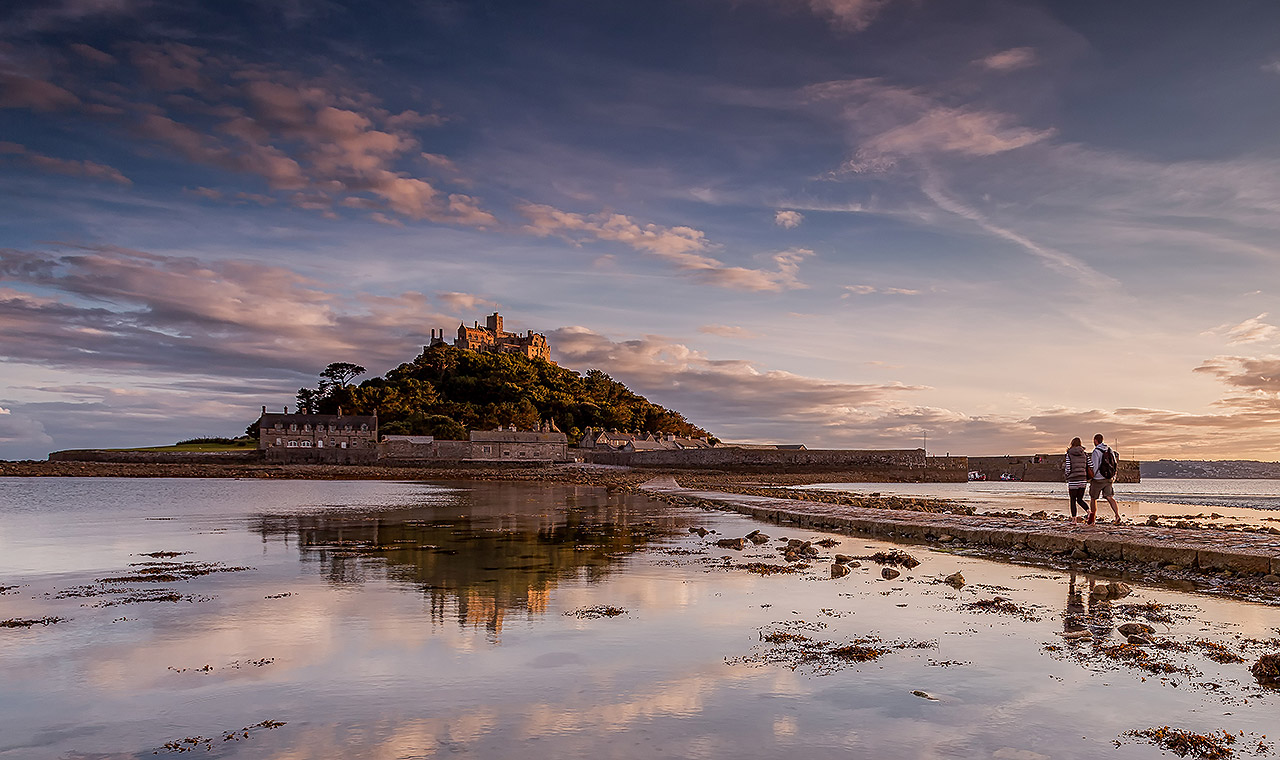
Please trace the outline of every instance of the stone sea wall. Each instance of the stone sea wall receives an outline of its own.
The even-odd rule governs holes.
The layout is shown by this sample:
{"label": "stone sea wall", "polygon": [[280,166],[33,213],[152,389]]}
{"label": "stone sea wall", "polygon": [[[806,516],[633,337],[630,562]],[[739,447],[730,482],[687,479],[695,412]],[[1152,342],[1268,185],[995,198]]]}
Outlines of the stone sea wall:
{"label": "stone sea wall", "polygon": [[97,450],[66,450],[49,453],[48,461],[63,462],[92,462],[115,463],[157,464],[232,464],[255,463],[263,460],[262,452],[255,449],[239,451],[199,452],[165,451]]}
{"label": "stone sea wall", "polygon": [[[986,475],[987,480],[999,480],[1002,474],[1008,474],[1019,480],[1031,482],[1064,482],[1063,454],[1053,454],[1051,455],[1026,455],[983,457],[968,457],[969,469],[977,471]],[[1120,483],[1137,483],[1141,481],[1141,470],[1139,461],[1121,459],[1115,482]]]}

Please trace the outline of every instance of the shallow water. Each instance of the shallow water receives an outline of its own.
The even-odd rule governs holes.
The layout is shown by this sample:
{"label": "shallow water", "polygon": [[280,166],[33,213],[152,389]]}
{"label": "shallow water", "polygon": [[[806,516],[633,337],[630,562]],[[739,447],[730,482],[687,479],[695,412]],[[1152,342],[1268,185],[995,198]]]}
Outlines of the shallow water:
{"label": "shallow water", "polygon": [[[988,758],[1158,757],[1158,749],[1122,736],[1123,731],[1170,724],[1195,731],[1274,732],[1280,695],[1255,686],[1245,664],[1217,664],[1199,647],[1157,655],[1183,671],[1165,675],[1119,666],[1059,633],[1087,625],[1112,644],[1139,603],[1173,604],[1175,617],[1158,634],[1182,645],[1202,637],[1254,659],[1265,649],[1242,642],[1280,635],[1280,609],[1141,586],[1109,604],[1087,593],[1107,580],[907,547],[923,564],[888,582],[873,562],[831,581],[828,560],[796,575],[756,575],[737,566],[752,561],[781,565],[774,542],[742,552],[715,548],[710,541],[759,529],[777,537],[819,538],[828,534],[757,522],[735,514],[682,509],[600,489],[539,484],[0,478],[0,588],[0,620],[58,616],[63,622],[0,631],[0,758],[129,758],[168,754],[164,743],[198,737],[205,756],[267,758],[583,757],[774,758],[779,757]],[[887,653],[867,663],[798,662],[762,639],[780,631],[838,645],[869,637]],[[96,584],[96,579],[138,575],[135,563],[214,570],[182,581]],[[963,609],[963,605],[999,594],[1022,606],[1024,617]],[[895,546],[837,534],[835,551],[858,556]],[[135,601],[140,589],[169,589],[179,601]],[[970,583],[960,592],[937,581],[958,569]],[[595,606],[624,610],[613,618],[586,615]],[[687,532],[693,525],[719,531],[703,540]],[[138,556],[156,551],[191,552],[170,558]],[[285,725],[243,730],[268,719]]]}

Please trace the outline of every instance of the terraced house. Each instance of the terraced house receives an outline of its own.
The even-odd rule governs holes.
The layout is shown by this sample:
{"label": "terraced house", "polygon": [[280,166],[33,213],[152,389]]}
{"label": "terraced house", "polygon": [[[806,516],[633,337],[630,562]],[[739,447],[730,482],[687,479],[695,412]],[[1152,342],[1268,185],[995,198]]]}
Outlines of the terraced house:
{"label": "terraced house", "polygon": [[259,448],[267,461],[331,463],[346,463],[369,462],[377,458],[377,416],[309,414],[264,413],[259,420]]}

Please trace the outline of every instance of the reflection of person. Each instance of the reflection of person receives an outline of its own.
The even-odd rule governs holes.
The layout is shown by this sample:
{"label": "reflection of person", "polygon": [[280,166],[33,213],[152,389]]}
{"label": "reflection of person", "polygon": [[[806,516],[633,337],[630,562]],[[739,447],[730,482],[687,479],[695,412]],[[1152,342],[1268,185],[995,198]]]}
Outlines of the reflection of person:
{"label": "reflection of person", "polygon": [[1072,570],[1070,574],[1063,627],[1064,633],[1073,638],[1080,637],[1087,628],[1085,624],[1085,604],[1083,598],[1082,589],[1077,586],[1076,572]]}
{"label": "reflection of person", "polygon": [[1065,479],[1067,484],[1070,502],[1071,521],[1073,525],[1078,523],[1080,519],[1077,515],[1077,505],[1087,516],[1089,508],[1084,501],[1084,494],[1088,476],[1087,471],[1089,458],[1081,444],[1081,439],[1077,437],[1072,439],[1070,446],[1067,450],[1064,462]]}
{"label": "reflection of person", "polygon": [[1088,614],[1088,626],[1096,639],[1109,637],[1113,629],[1113,611],[1110,599],[1104,589],[1100,590],[1096,588],[1096,582],[1095,578],[1089,578]]}
{"label": "reflection of person", "polygon": [[1101,471],[1104,456],[1112,450],[1103,441],[1103,434],[1096,434],[1093,439],[1095,446],[1090,455],[1089,470],[1090,482],[1089,486],[1090,496],[1090,509],[1087,522],[1091,525],[1095,523],[1098,497],[1103,496],[1113,509],[1116,524],[1121,524],[1121,519],[1113,489],[1113,478],[1105,477]]}

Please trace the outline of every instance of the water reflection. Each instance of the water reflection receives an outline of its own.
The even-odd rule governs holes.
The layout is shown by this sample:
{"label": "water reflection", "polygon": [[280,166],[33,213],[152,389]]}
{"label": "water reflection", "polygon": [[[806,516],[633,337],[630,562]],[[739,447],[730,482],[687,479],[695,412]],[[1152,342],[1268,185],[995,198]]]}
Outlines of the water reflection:
{"label": "water reflection", "polygon": [[471,484],[468,490],[457,492],[452,499],[361,514],[339,511],[289,515],[264,515],[256,519],[253,529],[266,538],[296,539],[303,563],[316,565],[332,586],[345,586],[385,579],[410,584],[422,590],[428,599],[430,620],[437,624],[454,617],[460,625],[500,633],[507,615],[514,612],[526,617],[544,615],[552,589],[567,579],[595,584],[614,571],[627,556],[644,548],[655,539],[682,531],[681,520],[653,505],[649,509],[593,489],[552,486],[531,497],[529,485]]}

